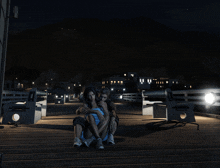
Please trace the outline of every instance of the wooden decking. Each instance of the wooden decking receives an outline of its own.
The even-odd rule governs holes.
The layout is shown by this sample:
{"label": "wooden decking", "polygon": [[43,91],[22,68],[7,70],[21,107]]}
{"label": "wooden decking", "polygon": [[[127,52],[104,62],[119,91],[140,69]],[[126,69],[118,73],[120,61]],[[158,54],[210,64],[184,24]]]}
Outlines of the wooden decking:
{"label": "wooden decking", "polygon": [[199,125],[199,130],[197,130],[197,126],[193,124],[188,124],[184,125],[180,123],[174,123],[164,124],[162,119],[153,119],[149,116],[141,116],[141,107],[133,105],[128,105],[117,104],[118,111],[118,115],[120,119],[120,124],[115,135],[115,140],[116,144],[112,146],[105,145],[105,149],[101,151],[97,150],[92,146],[89,148],[84,147],[78,148],[73,148],[73,134],[72,119],[77,116],[74,113],[80,103],[75,102],[64,105],[60,105],[48,104],[48,116],[39,121],[34,125],[19,125],[19,127],[15,127],[11,125],[0,125],[5,127],[0,130],[0,153],[4,153],[3,158],[3,167],[26,167],[34,167],[38,168],[47,167],[163,167],[199,167],[206,167],[215,168],[220,167],[220,119],[201,116],[196,116],[196,121]]}

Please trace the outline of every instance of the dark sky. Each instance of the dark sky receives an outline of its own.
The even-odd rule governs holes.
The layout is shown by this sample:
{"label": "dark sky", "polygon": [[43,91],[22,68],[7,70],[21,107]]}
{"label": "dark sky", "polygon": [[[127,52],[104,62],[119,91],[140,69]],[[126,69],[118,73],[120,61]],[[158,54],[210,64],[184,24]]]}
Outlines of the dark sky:
{"label": "dark sky", "polygon": [[77,0],[79,1],[71,0],[65,0],[61,1],[55,0],[31,0],[25,1],[11,0],[11,11],[15,5],[19,7],[19,19],[10,19],[10,30],[20,30],[36,28],[43,25],[59,22],[66,18],[97,18],[103,20],[108,20],[114,18],[127,19],[142,16],[151,18],[174,29],[177,29],[183,31],[204,31],[218,33],[220,28],[220,4],[219,0],[149,0]]}

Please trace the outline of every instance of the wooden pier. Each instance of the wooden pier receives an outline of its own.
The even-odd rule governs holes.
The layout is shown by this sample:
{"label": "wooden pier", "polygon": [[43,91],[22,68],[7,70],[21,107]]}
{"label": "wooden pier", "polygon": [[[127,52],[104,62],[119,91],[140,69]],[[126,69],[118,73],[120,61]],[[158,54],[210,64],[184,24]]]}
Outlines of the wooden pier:
{"label": "wooden pier", "polygon": [[175,167],[212,168],[220,167],[220,119],[203,116],[196,116],[196,121],[199,125],[199,130],[197,130],[197,126],[193,124],[171,123],[166,123],[161,119],[154,119],[150,116],[142,116],[141,106],[129,104],[117,104],[117,113],[120,120],[118,129],[115,135],[115,145],[111,146],[105,145],[105,150],[96,150],[94,146],[77,148],[73,148],[73,139],[74,139],[72,122],[74,117],[76,117],[75,111],[82,103],[74,101],[63,105],[48,104],[48,109],[47,116],[37,122],[37,124],[29,125],[18,125],[18,127],[11,125],[1,125],[0,134],[0,153],[3,153],[3,168],[17,167],[15,168],[24,167],[40,168],[47,167],[125,167],[154,167],[163,168],[168,167],[170,168]]}

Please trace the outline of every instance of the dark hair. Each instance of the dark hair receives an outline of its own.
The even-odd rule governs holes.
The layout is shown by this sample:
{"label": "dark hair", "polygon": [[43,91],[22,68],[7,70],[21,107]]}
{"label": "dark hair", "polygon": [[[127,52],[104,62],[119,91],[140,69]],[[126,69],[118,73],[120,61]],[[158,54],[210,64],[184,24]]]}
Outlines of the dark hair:
{"label": "dark hair", "polygon": [[108,99],[110,98],[110,90],[107,88],[103,88],[102,90],[101,88],[100,94],[106,94]]}
{"label": "dark hair", "polygon": [[84,92],[83,95],[85,103],[89,105],[88,106],[89,108],[93,108],[92,107],[90,100],[88,98],[88,93],[92,91],[95,95],[95,100],[98,106],[99,99],[98,98],[98,94],[95,88],[93,87],[87,87]]}

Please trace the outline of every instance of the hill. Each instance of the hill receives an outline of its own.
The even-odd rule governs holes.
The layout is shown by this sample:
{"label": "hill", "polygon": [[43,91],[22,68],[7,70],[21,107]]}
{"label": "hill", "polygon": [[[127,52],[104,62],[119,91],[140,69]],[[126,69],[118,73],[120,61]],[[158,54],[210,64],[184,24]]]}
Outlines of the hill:
{"label": "hill", "polygon": [[[184,75],[189,81],[193,76],[202,77],[210,77],[210,71],[203,64],[203,58],[207,55],[203,51],[205,44],[201,44],[198,40],[194,40],[194,45],[188,45],[187,40],[191,42],[188,38],[189,34],[176,31],[150,19],[142,17],[131,19],[131,20],[115,19],[107,21],[103,21],[96,19],[65,19],[61,22],[54,24],[44,26],[37,29],[30,30],[26,30],[15,35],[9,35],[7,59],[6,64],[6,71],[14,66],[23,66],[29,69],[36,69],[42,72],[47,70],[52,69],[59,73],[64,79],[68,79],[81,72],[88,75],[89,74],[99,76],[129,71],[134,71],[138,72],[144,69],[155,69],[164,67],[167,71],[170,77],[175,77],[179,75]],[[212,53],[214,56],[218,54],[218,48],[214,48],[215,51]],[[193,46],[200,46],[199,50]],[[198,37],[194,39],[200,39]]]}

